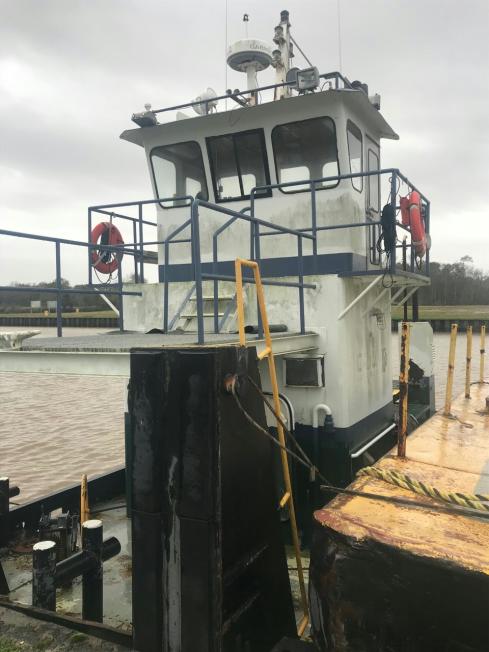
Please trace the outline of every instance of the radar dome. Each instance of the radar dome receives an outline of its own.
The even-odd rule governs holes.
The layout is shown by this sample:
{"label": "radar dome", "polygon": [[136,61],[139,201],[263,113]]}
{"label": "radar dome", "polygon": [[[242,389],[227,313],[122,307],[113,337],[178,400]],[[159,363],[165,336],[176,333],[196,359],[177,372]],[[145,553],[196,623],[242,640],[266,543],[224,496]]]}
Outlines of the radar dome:
{"label": "radar dome", "polygon": [[261,71],[267,68],[272,62],[272,54],[270,46],[266,42],[255,39],[246,39],[238,41],[230,46],[227,55],[227,63],[232,69],[241,72],[247,72],[251,66],[256,71]]}

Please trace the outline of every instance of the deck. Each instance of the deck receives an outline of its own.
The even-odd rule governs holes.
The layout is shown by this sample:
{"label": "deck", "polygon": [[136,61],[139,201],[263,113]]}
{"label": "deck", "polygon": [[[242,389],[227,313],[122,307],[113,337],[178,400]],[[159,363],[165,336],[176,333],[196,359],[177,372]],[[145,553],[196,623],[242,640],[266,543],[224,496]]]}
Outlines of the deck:
{"label": "deck", "polygon": [[[359,476],[349,489],[425,504],[425,508],[413,507],[356,496],[340,495],[314,515],[319,550],[334,547],[334,556],[329,567],[316,565],[316,586],[323,584],[318,590],[325,609],[332,613],[342,608],[338,595],[342,592],[341,602],[348,601],[350,587],[346,587],[348,571],[353,569],[364,584],[365,592],[359,590],[353,599],[343,634],[348,645],[359,611],[388,605],[382,622],[373,618],[369,625],[371,635],[389,637],[385,630],[389,621],[399,628],[397,634],[402,636],[404,624],[401,611],[410,610],[410,617],[416,622],[416,605],[423,605],[430,614],[433,630],[438,616],[443,625],[439,631],[451,632],[449,641],[472,645],[462,649],[479,650],[488,642],[487,625],[482,625],[484,632],[480,631],[477,605],[481,605],[480,613],[486,613],[489,602],[489,522],[487,518],[438,511],[435,507],[447,504],[420,495],[373,477]],[[407,438],[407,459],[400,459],[393,450],[374,466],[380,469],[397,471],[442,491],[489,495],[489,414],[486,410],[486,397],[489,393],[489,385],[472,385],[470,400],[461,396],[452,403],[453,419],[438,413],[418,428]],[[450,609],[458,609],[458,622],[462,628],[464,601],[472,602],[471,623],[457,633],[449,615]],[[439,649],[436,641],[430,639],[430,648],[419,637],[416,649]],[[422,624],[415,622],[411,624],[411,635]],[[343,570],[338,572],[339,559],[342,555]],[[330,619],[330,636],[335,628]],[[332,585],[323,589],[328,578]],[[375,649],[367,644],[365,650]]]}
{"label": "deck", "polygon": [[[166,334],[123,333],[117,332],[84,336],[54,337],[44,337],[24,340],[20,350],[0,349],[0,372],[11,372],[28,373],[32,372],[120,376],[129,376],[129,351],[134,348],[159,347],[181,347],[203,346],[197,344],[197,334],[193,332],[180,332],[176,331]],[[302,333],[281,332],[272,334],[274,355],[282,355],[312,351],[318,347],[318,335],[312,332]],[[206,333],[206,346],[239,345],[239,335],[232,333]],[[265,348],[265,341],[256,334],[247,334],[247,347],[256,346],[258,353]]]}

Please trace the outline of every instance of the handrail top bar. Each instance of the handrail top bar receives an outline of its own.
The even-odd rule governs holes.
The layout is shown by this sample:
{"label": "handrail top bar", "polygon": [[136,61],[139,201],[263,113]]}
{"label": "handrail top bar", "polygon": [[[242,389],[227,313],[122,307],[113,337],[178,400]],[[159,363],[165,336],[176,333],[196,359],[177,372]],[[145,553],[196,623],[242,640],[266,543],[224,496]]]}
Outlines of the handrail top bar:
{"label": "handrail top bar", "polygon": [[89,206],[88,210],[92,211],[96,211],[100,209],[120,208],[125,207],[143,205],[153,204],[163,202],[173,202],[177,200],[186,200],[193,201],[194,197],[190,195],[183,195],[180,197],[158,198],[147,200],[139,200],[127,202],[93,206]]}
{"label": "handrail top bar", "polygon": [[157,222],[153,222],[145,219],[139,220],[139,218],[121,214],[115,212],[101,209],[97,209],[89,208],[90,212],[106,215],[126,220],[137,223],[141,222],[142,223],[151,226],[158,226]]}
{"label": "handrail top bar", "polygon": [[430,203],[428,199],[406,176],[402,174],[398,168],[383,168],[383,169],[344,174],[314,179],[286,182],[256,186],[250,191],[250,197],[254,200],[257,192],[265,190],[278,189],[286,187],[309,185],[311,192],[315,191],[314,185],[325,182],[346,180],[355,178],[388,174],[396,175],[409,186],[413,190],[419,193],[421,197],[425,202]]}
{"label": "handrail top bar", "polygon": [[152,242],[134,243],[126,243],[119,245],[107,245],[99,243],[98,244],[62,238],[58,238],[36,234],[0,229],[0,235],[12,237],[17,237],[34,240],[63,244],[73,246],[81,246],[87,248],[108,251],[120,251],[127,247],[133,247],[136,245],[151,245],[164,244],[165,240]]}
{"label": "handrail top bar", "polygon": [[[206,100],[198,100],[160,109],[151,109],[151,113],[156,114],[209,103],[241,96],[278,88],[291,86],[297,83],[294,81],[290,81],[258,87],[253,89],[241,90],[237,93],[231,92]],[[319,78],[324,80],[333,79],[341,80],[344,83],[345,87],[351,90],[357,90],[352,88],[348,79],[343,76],[340,72],[334,72],[319,74]]]}
{"label": "handrail top bar", "polygon": [[222,213],[242,219],[245,221],[250,222],[275,229],[277,231],[288,234],[313,240],[315,239],[315,235],[309,235],[296,230],[292,229],[247,215],[241,212],[234,211],[219,205],[211,203],[205,200],[195,199],[193,204],[196,206],[203,206]]}

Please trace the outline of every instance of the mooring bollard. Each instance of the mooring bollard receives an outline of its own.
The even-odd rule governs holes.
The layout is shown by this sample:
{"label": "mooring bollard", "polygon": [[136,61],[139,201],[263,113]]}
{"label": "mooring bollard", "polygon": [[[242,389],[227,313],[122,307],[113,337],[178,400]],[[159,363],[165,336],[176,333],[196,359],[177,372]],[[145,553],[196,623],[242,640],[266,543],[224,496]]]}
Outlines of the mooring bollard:
{"label": "mooring bollard", "polygon": [[0,547],[8,544],[10,536],[9,523],[9,506],[10,498],[17,496],[20,492],[19,486],[10,486],[9,479],[8,477],[0,477]]}
{"label": "mooring bollard", "polygon": [[103,561],[102,557],[103,547],[103,526],[101,520],[86,520],[82,527],[82,548],[84,552],[89,554],[93,561],[93,567],[83,573],[82,580],[82,615],[83,619],[99,622],[103,622]]}
{"label": "mooring bollard", "polygon": [[482,324],[480,334],[480,365],[479,382],[482,383],[484,382],[485,370],[485,342],[486,326]]}
{"label": "mooring bollard", "polygon": [[55,580],[56,566],[56,544],[52,541],[42,541],[35,544],[33,548],[32,600],[32,605],[36,607],[52,611],[56,611],[56,584]]}
{"label": "mooring bollard", "polygon": [[444,413],[445,416],[451,416],[451,405],[453,388],[454,366],[455,362],[456,342],[458,328],[458,324],[452,324],[451,327],[450,341],[449,356],[447,379]]}
{"label": "mooring bollard", "polygon": [[398,457],[405,457],[406,453],[407,426],[408,418],[408,392],[409,370],[410,327],[407,322],[403,322],[401,336],[401,354],[400,365],[399,388],[400,392],[399,403],[399,419],[398,442]]}
{"label": "mooring bollard", "polygon": [[465,388],[465,398],[470,398],[471,369],[472,351],[472,325],[468,325],[466,331],[466,365]]}

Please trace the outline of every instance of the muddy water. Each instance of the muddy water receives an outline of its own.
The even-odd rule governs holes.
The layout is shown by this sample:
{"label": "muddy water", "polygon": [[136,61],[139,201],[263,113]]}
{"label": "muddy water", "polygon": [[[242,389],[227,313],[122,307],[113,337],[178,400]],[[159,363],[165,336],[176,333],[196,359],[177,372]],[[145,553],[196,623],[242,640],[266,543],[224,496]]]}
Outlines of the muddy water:
{"label": "muddy water", "polygon": [[[21,486],[22,492],[17,500],[22,502],[78,480],[83,473],[91,475],[105,471],[124,462],[124,441],[123,416],[125,408],[127,379],[114,377],[109,378],[88,376],[0,373],[0,475],[9,475],[12,482]],[[435,334],[435,367],[437,408],[443,404],[446,379],[449,339],[448,334]],[[465,338],[461,335],[458,342],[454,394],[462,392],[464,384]],[[474,380],[478,374],[478,338],[474,337]],[[392,336],[393,355],[397,356],[397,335]],[[53,329],[43,329],[42,336],[53,335]],[[81,329],[65,329],[66,336],[72,331],[81,335]]]}

